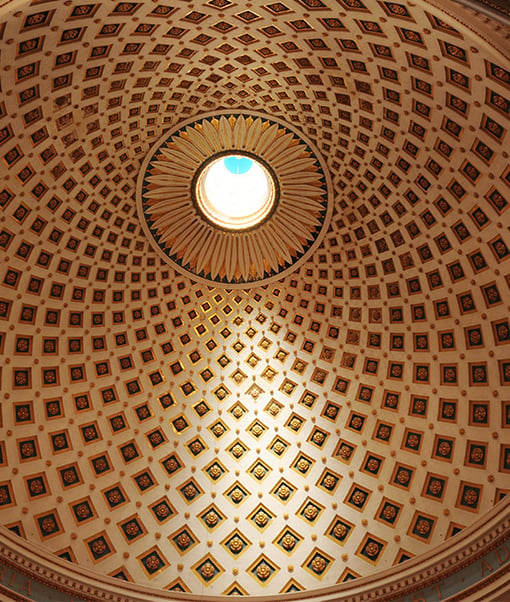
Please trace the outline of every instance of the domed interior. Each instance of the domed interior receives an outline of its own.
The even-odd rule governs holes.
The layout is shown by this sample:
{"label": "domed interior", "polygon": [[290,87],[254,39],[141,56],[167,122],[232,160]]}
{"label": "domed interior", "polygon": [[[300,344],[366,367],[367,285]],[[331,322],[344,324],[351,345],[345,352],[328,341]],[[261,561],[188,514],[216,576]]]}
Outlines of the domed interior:
{"label": "domed interior", "polygon": [[[182,3],[29,1],[13,0],[0,8],[1,95],[0,104],[2,290],[0,294],[0,523],[54,555],[102,574],[160,589],[208,594],[268,595],[322,587],[368,575],[429,552],[481,518],[508,493],[510,468],[510,354],[508,242],[510,70],[506,21],[450,1],[293,0],[244,3],[221,0]],[[201,114],[230,110],[257,111],[286,122],[313,142],[327,164],[334,191],[333,216],[320,245],[302,266],[274,282],[248,289],[208,285],[175,271],[149,242],[136,208],[136,182],[143,160],[168,129]],[[225,216],[231,211],[217,205],[205,177],[209,210]],[[242,178],[244,155],[235,168],[218,159],[233,178]]]}

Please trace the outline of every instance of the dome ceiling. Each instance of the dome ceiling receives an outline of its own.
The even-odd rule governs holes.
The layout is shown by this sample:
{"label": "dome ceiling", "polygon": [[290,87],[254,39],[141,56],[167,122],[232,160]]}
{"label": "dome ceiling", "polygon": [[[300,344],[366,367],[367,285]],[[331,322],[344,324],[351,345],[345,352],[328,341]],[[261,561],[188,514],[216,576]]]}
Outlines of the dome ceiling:
{"label": "dome ceiling", "polygon": [[[510,66],[503,49],[505,30],[459,5],[355,0],[234,3],[229,0],[181,3],[131,2],[80,3],[36,0],[5,3],[1,10],[0,45],[2,70],[0,111],[2,288],[0,296],[1,408],[0,467],[0,519],[2,524],[51,552],[101,573],[158,588],[214,594],[267,594],[320,587],[369,574],[424,553],[482,517],[508,492],[510,465],[510,352],[508,249]],[[331,175],[335,200],[330,227],[317,251],[292,274],[261,288],[233,290],[192,281],[167,265],[149,243],[136,209],[136,182],[143,160],[168,129],[199,115],[235,110],[262,112],[303,133],[320,152]]]}

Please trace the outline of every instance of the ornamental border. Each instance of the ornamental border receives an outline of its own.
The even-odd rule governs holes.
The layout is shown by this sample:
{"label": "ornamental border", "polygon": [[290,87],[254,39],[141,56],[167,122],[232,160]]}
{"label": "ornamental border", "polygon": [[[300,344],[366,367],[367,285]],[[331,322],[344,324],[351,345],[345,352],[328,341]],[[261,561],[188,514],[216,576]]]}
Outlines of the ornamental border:
{"label": "ornamental border", "polygon": [[[333,183],[326,159],[318,148],[299,128],[265,112],[242,109],[222,109],[205,113],[200,113],[177,123],[167,131],[152,145],[141,164],[139,173],[137,177],[136,200],[141,225],[153,250],[170,266],[192,280],[210,286],[231,289],[244,289],[263,286],[280,280],[293,273],[302,265],[311,258],[322,242],[328,230],[332,216],[335,196]],[[146,200],[151,167],[156,167],[163,148],[169,144],[178,144],[181,134],[189,128],[194,128],[207,121],[219,120],[222,118],[245,119],[252,118],[275,126],[293,138],[308,156],[308,160],[316,167],[321,199],[317,201],[318,226],[310,226],[309,235],[306,241],[302,243],[302,248],[288,248],[292,259],[286,259],[276,268],[267,268],[252,279],[249,275],[243,274],[239,280],[211,275],[202,271],[196,271],[179,256],[183,249],[169,247],[164,237],[159,233],[150,211],[150,203]],[[247,152],[243,149],[239,149],[241,154],[252,156],[263,163],[269,170],[275,183],[278,200],[270,214],[262,222],[251,228],[238,231],[224,230],[223,234],[243,241],[244,234],[261,232],[260,240],[275,239],[278,226],[273,230],[271,222],[280,205],[285,206],[285,198],[281,193],[282,180],[292,181],[292,175],[300,175],[298,170],[295,174],[282,176],[274,166],[270,165],[264,153]],[[191,206],[198,216],[208,224],[212,232],[223,230],[205,218],[195,202],[193,191],[190,189]],[[207,159],[207,162],[224,153],[234,152],[236,148],[224,148]],[[192,178],[192,183],[203,169],[204,161],[197,168]],[[288,207],[298,201],[289,200]],[[306,228],[306,224],[299,224]]]}
{"label": "ornamental border", "polygon": [[[408,560],[401,564],[349,582],[326,587],[287,594],[275,594],[260,596],[246,596],[246,600],[252,602],[293,602],[297,601],[318,602],[365,602],[376,599],[380,602],[390,602],[423,590],[453,576],[464,568],[468,567],[510,539],[510,496],[506,496],[478,521],[426,554]],[[79,599],[92,602],[105,600],[116,602],[224,602],[225,596],[173,592],[121,581],[79,566],[51,554],[39,544],[22,539],[4,527],[0,527],[0,562],[30,579]],[[460,589],[450,596],[455,600],[460,592],[476,592],[496,578],[496,574]],[[496,571],[497,575],[505,574],[509,567]]]}

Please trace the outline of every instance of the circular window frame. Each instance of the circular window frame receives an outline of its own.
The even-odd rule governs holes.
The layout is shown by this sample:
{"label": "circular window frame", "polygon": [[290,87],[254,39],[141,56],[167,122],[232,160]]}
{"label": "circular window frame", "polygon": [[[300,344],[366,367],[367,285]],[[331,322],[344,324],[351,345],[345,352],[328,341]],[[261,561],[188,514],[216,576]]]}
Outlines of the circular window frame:
{"label": "circular window frame", "polygon": [[[234,233],[249,232],[259,228],[270,219],[277,209],[280,199],[280,186],[276,173],[265,160],[253,153],[247,152],[241,149],[232,148],[228,150],[219,152],[214,154],[201,164],[196,171],[191,182],[191,190],[192,202],[200,216],[212,226],[217,229],[226,232]],[[250,159],[261,166],[266,176],[270,189],[269,193],[270,197],[264,204],[263,209],[255,213],[262,213],[261,217],[257,219],[257,221],[246,226],[236,227],[230,227],[226,224],[220,223],[220,220],[216,221],[207,212],[204,201],[201,197],[202,195],[201,185],[208,170],[215,163],[230,156],[243,157]]]}

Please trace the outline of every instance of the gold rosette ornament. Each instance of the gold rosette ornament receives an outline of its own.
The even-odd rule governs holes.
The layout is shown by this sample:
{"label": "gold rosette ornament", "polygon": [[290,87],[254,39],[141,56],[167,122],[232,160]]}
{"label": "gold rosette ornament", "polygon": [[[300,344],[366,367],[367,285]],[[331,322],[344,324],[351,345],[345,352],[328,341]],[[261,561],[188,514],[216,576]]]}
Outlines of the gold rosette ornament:
{"label": "gold rosette ornament", "polygon": [[332,184],[327,168],[317,149],[296,129],[279,120],[260,113],[223,111],[180,123],[158,141],[143,162],[137,186],[137,206],[143,227],[152,245],[161,257],[174,268],[193,279],[211,286],[230,288],[245,288],[264,285],[291,273],[314,252],[327,230],[332,211]]}

